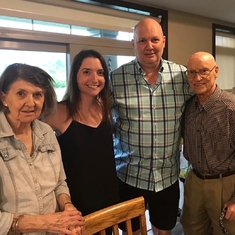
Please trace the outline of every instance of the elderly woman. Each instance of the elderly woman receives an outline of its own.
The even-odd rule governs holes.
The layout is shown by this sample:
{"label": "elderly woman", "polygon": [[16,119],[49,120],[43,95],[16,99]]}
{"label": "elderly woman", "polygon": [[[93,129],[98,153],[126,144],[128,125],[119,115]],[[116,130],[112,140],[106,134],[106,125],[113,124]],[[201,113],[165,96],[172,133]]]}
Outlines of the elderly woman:
{"label": "elderly woman", "polygon": [[68,188],[65,179],[65,175],[61,159],[60,149],[53,131],[47,124],[43,123],[37,119],[49,113],[54,107],[56,100],[56,96],[52,85],[53,80],[46,72],[39,68],[24,64],[12,64],[7,67],[0,78],[0,234],[16,235],[23,234],[65,234],[72,235],[83,234],[84,219],[79,211],[72,205]]}

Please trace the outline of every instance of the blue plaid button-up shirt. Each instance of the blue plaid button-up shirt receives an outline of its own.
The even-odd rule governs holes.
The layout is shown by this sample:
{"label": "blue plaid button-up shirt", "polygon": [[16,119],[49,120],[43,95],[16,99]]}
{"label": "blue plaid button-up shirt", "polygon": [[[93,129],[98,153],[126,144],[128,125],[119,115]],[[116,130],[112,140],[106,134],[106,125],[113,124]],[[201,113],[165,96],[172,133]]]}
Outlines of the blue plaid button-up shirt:
{"label": "blue plaid button-up shirt", "polygon": [[185,76],[186,67],[162,59],[162,64],[157,81],[156,86],[152,87],[144,77],[145,73],[136,60],[122,66],[111,73],[110,80],[110,88],[113,105],[113,118],[115,123],[114,142],[114,148],[117,174],[120,179],[131,186],[151,191],[160,191],[170,186],[178,179],[179,173],[179,146],[181,131],[181,117],[185,105],[185,101],[191,97],[193,93],[190,89]]}

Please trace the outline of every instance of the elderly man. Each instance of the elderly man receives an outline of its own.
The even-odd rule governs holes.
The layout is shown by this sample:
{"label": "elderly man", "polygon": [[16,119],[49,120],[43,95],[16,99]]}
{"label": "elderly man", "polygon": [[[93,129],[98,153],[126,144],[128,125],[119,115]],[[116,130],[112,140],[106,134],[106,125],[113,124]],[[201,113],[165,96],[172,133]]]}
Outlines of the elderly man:
{"label": "elderly man", "polygon": [[219,69],[213,56],[206,52],[197,52],[190,57],[187,64],[187,74],[189,85],[196,95],[187,101],[183,118],[184,155],[190,162],[193,168],[186,179],[183,211],[182,220],[185,235],[208,235],[211,224],[213,228],[213,235],[222,235],[223,233],[219,225],[219,218],[222,210],[227,208],[224,221],[224,226],[229,234],[235,234],[235,173],[235,97],[234,95],[220,89],[216,83]]}

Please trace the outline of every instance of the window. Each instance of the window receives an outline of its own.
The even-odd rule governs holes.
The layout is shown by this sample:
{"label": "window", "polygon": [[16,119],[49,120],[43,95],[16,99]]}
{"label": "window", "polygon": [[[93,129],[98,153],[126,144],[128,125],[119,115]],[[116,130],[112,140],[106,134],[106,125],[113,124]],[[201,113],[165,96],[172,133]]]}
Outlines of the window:
{"label": "window", "polygon": [[221,88],[230,91],[234,90],[235,84],[235,28],[219,25],[214,24],[213,26],[215,50],[214,49],[214,53],[216,60],[216,61],[219,67],[219,75],[217,79],[217,83],[220,87]]}
{"label": "window", "polygon": [[139,5],[133,4],[133,7],[129,6],[130,4],[123,2],[119,2],[111,1],[113,2],[102,0],[104,1],[100,0],[101,1],[97,0],[74,0],[75,2],[79,2],[94,5],[109,8],[118,10],[127,12],[132,13],[148,16],[154,15],[154,11],[152,11],[152,8],[150,8],[147,10],[140,10],[141,6],[140,4],[138,8],[137,7],[135,7]]}
{"label": "window", "polygon": [[19,17],[0,16],[0,27],[11,28],[23,29],[28,30],[32,30],[46,32],[65,34],[77,35],[82,36],[89,36],[94,37],[107,38],[119,40],[130,41],[133,39],[133,33],[120,31],[115,31],[93,28],[85,27],[67,24],[64,24],[52,22],[42,21],[30,19],[18,18]]}
{"label": "window", "polygon": [[55,89],[57,96],[57,100],[60,101],[64,94],[66,87],[67,80],[66,61],[66,52],[58,52],[40,51],[36,51],[9,49],[0,49],[0,55],[1,53],[0,62],[0,75],[7,66],[13,63],[24,63],[42,68],[52,76],[55,82]]}

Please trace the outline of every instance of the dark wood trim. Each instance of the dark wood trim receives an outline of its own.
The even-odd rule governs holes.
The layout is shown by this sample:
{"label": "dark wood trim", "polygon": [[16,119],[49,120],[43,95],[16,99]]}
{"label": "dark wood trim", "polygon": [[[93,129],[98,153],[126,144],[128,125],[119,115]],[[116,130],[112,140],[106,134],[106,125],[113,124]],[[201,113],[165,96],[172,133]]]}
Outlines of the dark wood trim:
{"label": "dark wood trim", "polygon": [[167,10],[162,18],[161,24],[163,31],[163,32],[166,37],[166,44],[164,50],[163,55],[162,57],[167,60],[168,58],[168,12]]}
{"label": "dark wood trim", "polygon": [[216,47],[215,43],[216,33],[216,25],[214,24],[212,24],[212,54],[216,60]]}

